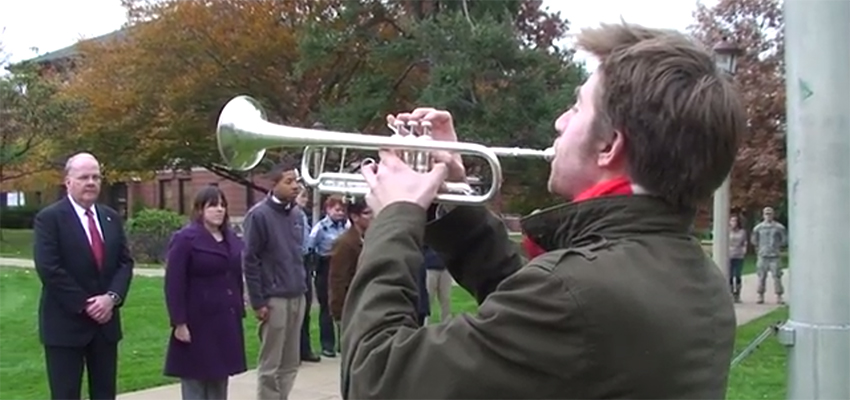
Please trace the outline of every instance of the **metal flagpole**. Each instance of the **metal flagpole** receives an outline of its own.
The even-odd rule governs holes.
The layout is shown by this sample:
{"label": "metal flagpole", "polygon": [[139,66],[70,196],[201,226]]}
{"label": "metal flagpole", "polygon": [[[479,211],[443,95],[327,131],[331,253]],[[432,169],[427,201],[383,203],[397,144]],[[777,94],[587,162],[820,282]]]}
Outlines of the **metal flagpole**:
{"label": "metal flagpole", "polygon": [[790,319],[779,331],[779,339],[789,349],[788,399],[850,399],[850,42],[850,0],[784,0],[787,109],[787,146],[790,250],[790,264],[794,269],[790,276]]}

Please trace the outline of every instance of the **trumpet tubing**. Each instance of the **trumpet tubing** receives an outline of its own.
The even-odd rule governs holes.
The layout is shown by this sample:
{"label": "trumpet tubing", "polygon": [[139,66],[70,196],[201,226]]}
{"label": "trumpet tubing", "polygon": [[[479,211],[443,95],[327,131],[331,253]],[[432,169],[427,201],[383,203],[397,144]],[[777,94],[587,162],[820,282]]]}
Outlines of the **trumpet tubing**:
{"label": "trumpet tubing", "polygon": [[[315,176],[311,173],[309,155],[318,149],[325,155],[328,148],[350,149],[378,151],[384,149],[398,151],[405,162],[420,173],[431,169],[430,151],[444,151],[483,158],[491,170],[492,179],[488,190],[482,194],[475,194],[469,185],[461,183],[447,183],[445,192],[440,193],[435,200],[443,203],[466,204],[481,204],[490,200],[500,191],[502,172],[499,157],[523,157],[549,159],[554,155],[552,148],[541,150],[521,148],[489,147],[476,143],[427,140],[429,135],[415,136],[412,129],[406,132],[401,125],[389,127],[397,133],[391,136],[380,136],[302,128],[276,124],[268,122],[265,111],[255,99],[242,95],[231,99],[220,113],[216,132],[219,151],[226,165],[232,170],[243,171],[255,168],[262,160],[268,148],[287,147],[304,148],[300,171],[302,179],[307,186],[313,187],[323,193],[351,196],[362,196],[368,194],[369,188],[361,174],[355,173],[317,171]],[[420,126],[426,133],[428,126]]]}

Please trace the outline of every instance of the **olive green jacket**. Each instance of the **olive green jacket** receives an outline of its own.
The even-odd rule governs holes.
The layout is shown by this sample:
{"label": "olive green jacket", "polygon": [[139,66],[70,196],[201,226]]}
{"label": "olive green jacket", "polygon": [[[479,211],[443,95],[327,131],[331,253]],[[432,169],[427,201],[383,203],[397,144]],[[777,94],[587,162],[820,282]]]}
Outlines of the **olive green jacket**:
{"label": "olive green jacket", "polygon": [[[372,221],[343,312],[342,397],[354,399],[578,399],[611,398],[723,399],[725,395],[736,325],[733,303],[723,276],[689,232],[693,215],[682,215],[652,196],[614,196],[561,205],[525,218],[522,228],[548,252],[523,265],[516,247],[510,241],[503,222],[481,207],[459,207],[429,224],[426,210],[411,203],[391,204]],[[416,326],[416,272],[422,263],[421,244],[425,241],[441,254],[455,280],[479,301],[478,313],[458,315],[449,321],[421,328]]]}

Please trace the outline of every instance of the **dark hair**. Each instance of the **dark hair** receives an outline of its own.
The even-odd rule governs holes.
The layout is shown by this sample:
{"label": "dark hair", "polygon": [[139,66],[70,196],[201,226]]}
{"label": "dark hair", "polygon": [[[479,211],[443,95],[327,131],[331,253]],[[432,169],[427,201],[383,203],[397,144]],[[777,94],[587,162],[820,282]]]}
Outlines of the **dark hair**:
{"label": "dark hair", "polygon": [[281,157],[278,163],[275,164],[269,172],[269,177],[275,185],[281,180],[284,173],[289,171],[298,170],[298,164],[296,160],[292,157],[285,154],[281,156]]}
{"label": "dark hair", "polygon": [[592,132],[605,141],[615,130],[623,134],[626,145],[627,172],[633,181],[678,207],[691,208],[709,198],[730,172],[735,158],[739,139],[747,130],[747,116],[740,94],[725,72],[718,68],[708,50],[685,35],[675,31],[645,28],[637,25],[623,24],[603,24],[598,28],[582,30],[577,37],[577,47],[599,57],[599,85],[596,89],[594,102],[596,114]]}
{"label": "dark hair", "polygon": [[737,214],[731,214],[730,217],[730,219],[734,218],[735,220],[735,224],[734,228],[737,229],[742,229],[742,222],[741,217]]}
{"label": "dark hair", "polygon": [[222,190],[218,186],[208,185],[197,192],[193,204],[193,218],[197,221],[202,222],[204,209],[210,206],[222,205],[225,209],[225,216],[222,224],[221,229],[224,230],[229,228],[229,215],[227,211],[228,204],[225,196]]}
{"label": "dark hair", "polygon": [[361,197],[353,198],[349,203],[347,207],[347,213],[349,217],[356,215],[361,215],[368,207],[367,202],[366,204],[365,198]]}

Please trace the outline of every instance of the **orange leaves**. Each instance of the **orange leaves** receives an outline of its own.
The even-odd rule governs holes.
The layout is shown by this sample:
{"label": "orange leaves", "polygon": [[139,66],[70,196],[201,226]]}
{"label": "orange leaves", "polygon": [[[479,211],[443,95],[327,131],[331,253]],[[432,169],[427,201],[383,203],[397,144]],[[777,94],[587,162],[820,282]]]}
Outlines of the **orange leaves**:
{"label": "orange leaves", "polygon": [[158,1],[124,0],[130,21],[115,41],[79,43],[78,47],[82,55],[77,64],[77,73],[64,94],[80,101],[87,106],[77,119],[77,129],[86,136],[85,145],[102,153],[124,151],[126,155],[115,167],[121,169],[158,169],[178,159],[190,166],[210,164],[218,161],[214,138],[214,123],[221,106],[233,95],[248,93],[270,104],[270,113],[304,120],[309,107],[302,107],[303,100],[316,85],[306,84],[294,74],[305,23],[327,18],[327,8],[337,3],[331,0],[252,0],[170,0]]}

